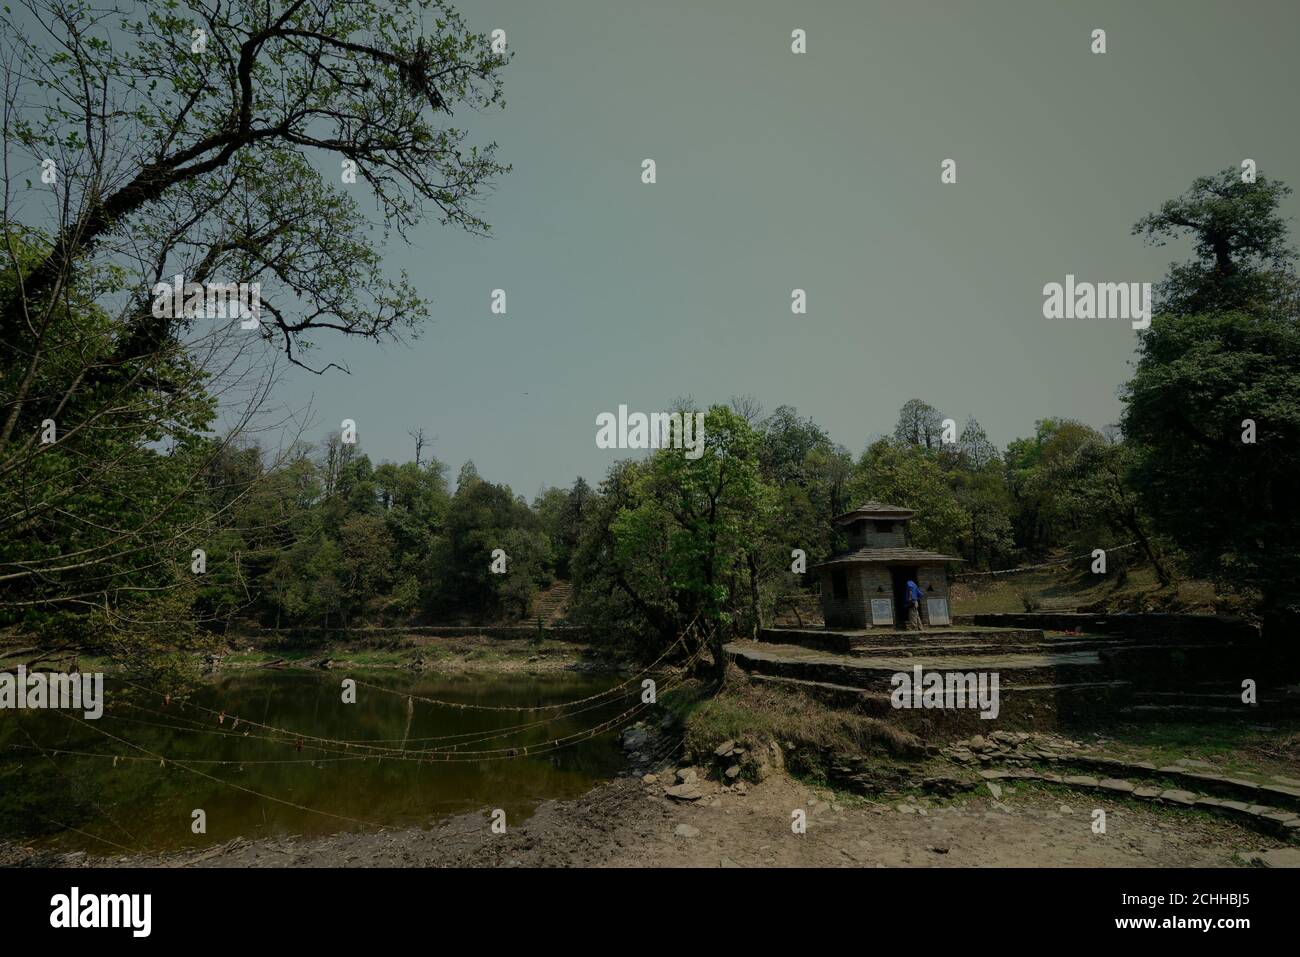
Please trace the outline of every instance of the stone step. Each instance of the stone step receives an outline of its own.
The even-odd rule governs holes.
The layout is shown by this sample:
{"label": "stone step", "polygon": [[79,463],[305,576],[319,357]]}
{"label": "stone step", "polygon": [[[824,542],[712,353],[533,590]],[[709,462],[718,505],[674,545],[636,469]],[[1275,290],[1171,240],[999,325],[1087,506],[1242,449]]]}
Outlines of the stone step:
{"label": "stone step", "polygon": [[829,706],[868,715],[913,731],[926,739],[946,739],[976,733],[988,733],[990,727],[1040,729],[1046,727],[1075,726],[1081,721],[1094,720],[1098,712],[1111,712],[1128,692],[1128,682],[1108,681],[1032,684],[999,689],[999,709],[996,720],[985,719],[979,710],[970,708],[934,709],[893,708],[889,691],[871,690],[841,683],[750,672],[745,676],[752,684],[802,693]]}
{"label": "stone step", "polygon": [[755,685],[779,688],[803,693],[816,700],[834,707],[854,709],[878,717],[886,716],[892,710],[888,694],[869,691],[856,687],[828,682],[752,673],[747,676],[749,681]]}
{"label": "stone step", "polygon": [[911,673],[918,664],[926,671],[963,672],[998,672],[1001,690],[1030,685],[1057,685],[1100,680],[1103,675],[1099,653],[1085,651],[1054,654],[957,655],[947,654],[916,656],[861,654],[847,656],[814,651],[800,646],[738,641],[725,646],[727,652],[739,667],[747,671],[855,687],[886,693],[893,690],[892,677],[899,672]]}
{"label": "stone step", "polygon": [[1052,772],[1039,772],[1028,768],[1006,769],[988,769],[980,770],[980,776],[987,781],[1022,780],[1040,781],[1069,787],[1074,789],[1107,794],[1112,797],[1137,799],[1190,808],[1228,816],[1255,829],[1281,835],[1290,840],[1300,840],[1300,813],[1284,808],[1242,800],[1225,799],[1187,790],[1140,785],[1124,778],[1102,777],[1087,775],[1069,775]]}
{"label": "stone step", "polygon": [[758,640],[764,643],[794,645],[839,653],[847,653],[861,649],[904,645],[953,643],[999,645],[1005,643],[1035,643],[1045,640],[1044,632],[1038,629],[994,628],[948,628],[914,632],[892,629],[857,630],[818,628],[767,628],[760,631]]}
{"label": "stone step", "polygon": [[1162,788],[1176,787],[1197,790],[1224,798],[1279,806],[1300,813],[1300,780],[1278,777],[1270,778],[1258,773],[1224,771],[1208,761],[1190,758],[1164,764],[1107,754],[1039,735],[1012,733],[996,730],[989,735],[958,742],[940,749],[940,753],[956,764],[1028,768],[1045,766],[1062,775],[1087,771],[1107,778],[1127,778],[1150,782]]}
{"label": "stone step", "polygon": [[969,656],[992,657],[1011,654],[1032,655],[1055,654],[1065,652],[1109,650],[1115,643],[1102,640],[1065,642],[1048,639],[1038,642],[996,644],[949,642],[919,642],[855,648],[846,654],[854,657],[891,656],[919,657],[930,656]]}

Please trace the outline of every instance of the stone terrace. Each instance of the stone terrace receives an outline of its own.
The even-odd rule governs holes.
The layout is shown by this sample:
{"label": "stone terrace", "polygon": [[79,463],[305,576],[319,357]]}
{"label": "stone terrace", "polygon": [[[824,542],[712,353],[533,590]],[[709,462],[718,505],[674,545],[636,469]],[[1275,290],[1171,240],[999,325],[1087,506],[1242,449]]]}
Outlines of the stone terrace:
{"label": "stone terrace", "polygon": [[[998,628],[969,626],[928,630],[924,632],[843,630],[823,628],[783,628],[763,630],[758,641],[735,641],[726,647],[733,661],[757,682],[796,688],[826,701],[935,731],[941,728],[955,732],[984,725],[1050,728],[1110,712],[1152,718],[1214,712],[1258,718],[1263,715],[1300,714],[1300,694],[1285,694],[1283,676],[1296,671],[1256,642],[1217,638],[1213,635],[1054,634],[1027,627]],[[927,672],[998,673],[1001,708],[997,721],[981,721],[974,711],[895,710],[890,706],[891,679],[899,672],[911,673],[918,664]],[[1241,678],[1254,677],[1260,684],[1259,705],[1249,707],[1241,702]]]}

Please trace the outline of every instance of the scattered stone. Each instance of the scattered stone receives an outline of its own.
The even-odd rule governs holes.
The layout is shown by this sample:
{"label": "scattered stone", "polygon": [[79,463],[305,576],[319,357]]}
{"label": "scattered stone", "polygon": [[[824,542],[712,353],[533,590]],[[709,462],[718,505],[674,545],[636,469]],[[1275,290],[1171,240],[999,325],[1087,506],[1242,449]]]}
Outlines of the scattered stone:
{"label": "scattered stone", "polygon": [[622,737],[622,743],[625,750],[631,752],[636,752],[642,750],[648,742],[649,738],[648,732],[644,728],[635,726],[624,730]]}
{"label": "scattered stone", "polygon": [[981,735],[974,735],[967,743],[972,750],[977,750],[985,748],[987,745],[985,738]]}
{"label": "scattered stone", "polygon": [[714,754],[719,757],[727,756],[736,747],[736,741],[728,739],[716,748]]}
{"label": "scattered stone", "polygon": [[686,838],[694,838],[699,836],[700,832],[698,828],[688,824],[683,823],[677,825],[674,831],[676,836]]}
{"label": "scattered stone", "polygon": [[653,773],[646,773],[642,778],[643,783],[650,784],[655,784],[658,780],[658,776]]}
{"label": "scattered stone", "polygon": [[741,774],[741,769],[739,765],[733,765],[725,770],[725,777],[729,780],[734,780]]}
{"label": "scattered stone", "polygon": [[683,801],[698,801],[704,796],[703,792],[697,784],[693,783],[683,783],[666,789],[665,794],[672,799]]}
{"label": "scattered stone", "polygon": [[986,781],[986,787],[995,799],[999,799],[1002,795],[1002,787],[991,781]]}
{"label": "scattered stone", "polygon": [[720,867],[725,869],[730,868],[740,868],[741,865],[738,864],[730,858],[723,857],[720,862]]}
{"label": "scattered stone", "polygon": [[1267,867],[1300,867],[1300,848],[1279,848],[1257,852],[1251,858],[1249,862]]}
{"label": "scattered stone", "polygon": [[936,794],[944,796],[950,796],[972,788],[970,783],[955,777],[944,775],[935,775],[924,778],[920,783],[920,787],[928,793]]}
{"label": "scattered stone", "polygon": [[694,784],[698,778],[698,771],[693,767],[687,767],[676,770],[675,774],[675,779],[680,784]]}
{"label": "scattered stone", "polygon": [[1061,804],[1058,809],[1061,814],[1065,815],[1069,815],[1073,813],[1072,809],[1067,805]]}
{"label": "scattered stone", "polygon": [[950,845],[947,843],[938,843],[928,847],[927,849],[937,854],[947,854],[950,850]]}

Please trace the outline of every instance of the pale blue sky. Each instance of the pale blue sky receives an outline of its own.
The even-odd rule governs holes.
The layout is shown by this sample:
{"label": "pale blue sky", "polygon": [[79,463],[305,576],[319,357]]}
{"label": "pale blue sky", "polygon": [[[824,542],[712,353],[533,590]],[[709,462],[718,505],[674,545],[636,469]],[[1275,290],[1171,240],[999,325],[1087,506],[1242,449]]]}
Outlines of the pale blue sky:
{"label": "pale blue sky", "polygon": [[[322,340],[317,355],[346,361],[352,375],[290,375],[277,399],[316,409],[312,439],[352,417],[373,460],[412,456],[408,430],[420,425],[438,437],[433,452],[455,470],[472,458],[482,475],[532,497],[542,485],[600,479],[619,453],[595,448],[595,416],[619,406],[653,412],[686,393],[707,404],[747,392],[768,407],[791,403],[856,453],[868,436],[890,430],[902,402],[920,396],[960,422],[973,413],[1001,447],[1045,416],[1073,416],[1100,428],[1118,418],[1117,388],[1129,375],[1135,335],[1125,321],[1044,320],[1041,287],[1071,274],[1096,281],[1156,280],[1185,249],[1148,249],[1128,233],[1135,220],[1203,175],[1254,157],[1262,171],[1300,187],[1300,133],[1295,122],[1300,5],[1288,2],[855,2],[747,0],[556,0],[464,0],[458,6],[476,30],[505,29],[515,58],[505,73],[507,108],[459,121],[515,166],[483,204],[493,238],[476,239],[431,223],[387,253],[434,301],[435,320],[410,347]],[[488,296],[498,286],[508,291],[508,316],[491,315]],[[790,291],[808,290],[808,315],[790,314]],[[940,162],[957,159],[958,183],[940,184]],[[644,157],[657,160],[658,184],[639,182]],[[1107,30],[1108,53],[1089,52],[1094,27]],[[807,30],[808,53],[790,53],[790,32]]]}

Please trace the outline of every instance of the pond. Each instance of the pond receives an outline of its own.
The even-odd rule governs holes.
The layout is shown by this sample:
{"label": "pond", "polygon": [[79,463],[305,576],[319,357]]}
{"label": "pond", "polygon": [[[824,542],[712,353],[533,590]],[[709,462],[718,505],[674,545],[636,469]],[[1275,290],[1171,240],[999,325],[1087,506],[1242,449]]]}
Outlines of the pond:
{"label": "pond", "polygon": [[[431,826],[451,815],[482,809],[503,808],[510,823],[522,822],[545,800],[574,798],[617,772],[623,762],[615,731],[598,728],[638,702],[631,688],[569,706],[614,688],[621,679],[612,676],[487,674],[452,676],[426,673],[257,670],[232,674],[202,685],[182,702],[109,676],[103,718],[85,722],[79,712],[0,711],[0,839],[18,839],[52,849],[103,854],[196,848],[240,838],[322,834],[384,826]],[[356,678],[355,703],[344,703],[343,679]],[[203,811],[207,833],[194,833],[195,810]]]}

